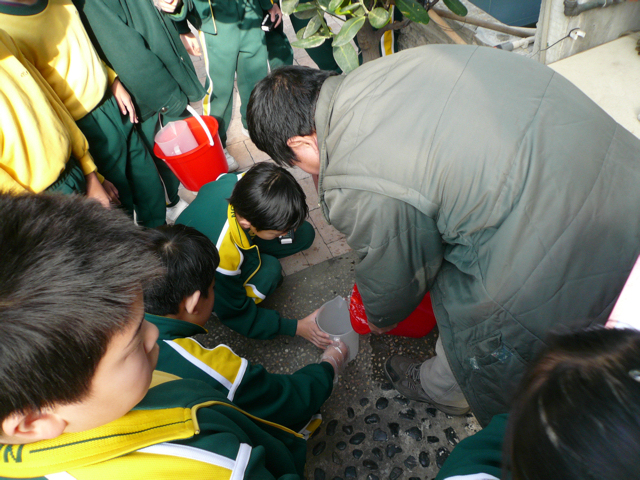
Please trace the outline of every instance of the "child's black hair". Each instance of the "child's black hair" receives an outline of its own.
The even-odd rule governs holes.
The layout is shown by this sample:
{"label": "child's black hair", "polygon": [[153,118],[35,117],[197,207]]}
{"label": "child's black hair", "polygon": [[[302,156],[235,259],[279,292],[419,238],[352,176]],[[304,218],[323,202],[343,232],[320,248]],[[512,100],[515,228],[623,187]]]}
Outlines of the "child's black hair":
{"label": "child's black hair", "polygon": [[156,255],[166,270],[166,274],[158,279],[144,291],[145,312],[162,316],[178,313],[180,304],[185,297],[192,295],[195,291],[200,291],[201,296],[207,297],[209,288],[214,279],[216,269],[219,263],[219,254],[214,244],[204,235],[192,227],[177,224],[172,226],[167,225],[148,231]]}
{"label": "child's black hair", "polygon": [[94,201],[75,196],[25,194],[16,196],[0,193],[0,422],[14,413],[35,413],[55,404],[61,405],[82,401],[88,394],[95,371],[113,335],[127,327],[131,320],[132,308],[146,284],[163,272],[152,252],[146,234],[121,212],[107,209]]}
{"label": "child's black hair", "polygon": [[229,201],[234,209],[236,214],[250,222],[253,227],[258,230],[272,230],[284,232],[300,227],[309,213],[305,194],[296,180],[286,169],[264,161],[255,165],[245,173],[235,186]]}
{"label": "child's black hair", "polygon": [[504,444],[505,470],[510,470],[516,480],[613,480],[637,478],[640,467],[640,332],[633,330],[606,329],[600,328],[552,338],[538,360],[525,377],[511,410]]}

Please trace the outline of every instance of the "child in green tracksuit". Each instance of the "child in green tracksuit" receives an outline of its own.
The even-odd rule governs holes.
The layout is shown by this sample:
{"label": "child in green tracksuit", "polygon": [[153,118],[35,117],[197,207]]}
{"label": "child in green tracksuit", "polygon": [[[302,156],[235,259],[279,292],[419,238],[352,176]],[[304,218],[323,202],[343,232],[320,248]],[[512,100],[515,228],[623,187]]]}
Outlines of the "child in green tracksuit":
{"label": "child in green tracksuit", "polygon": [[[251,414],[237,404],[244,395],[264,394],[264,398],[244,401],[245,407],[268,414],[269,405],[258,405],[266,399],[274,399],[272,418],[281,417],[278,392],[273,389],[287,380],[278,379],[262,388],[254,368],[244,374],[252,377],[255,389],[245,392],[240,370],[231,376],[233,363],[244,363],[227,349],[222,350],[229,364],[221,367],[220,389],[212,383],[155,370],[159,358],[158,329],[144,319],[142,291],[165,273],[151,248],[148,235],[119,212],[102,208],[96,202],[65,196],[23,194],[18,196],[0,194],[0,257],[4,268],[0,268],[0,363],[0,407],[0,478],[120,479],[177,478],[237,480],[263,478],[303,479],[307,443],[302,435],[285,426]],[[332,363],[322,362],[307,370],[309,378],[296,384],[299,395],[289,395],[288,411],[299,417],[307,409],[314,412],[330,391],[334,373]],[[335,364],[346,357],[334,347],[330,347]],[[237,379],[240,384],[233,395],[224,391],[224,384],[232,386]]]}
{"label": "child in green tracksuit", "polygon": [[89,147],[99,172],[117,188],[120,202],[131,216],[135,210],[138,224],[154,227],[165,223],[166,207],[163,186],[152,158],[135,127],[136,113],[131,98],[114,71],[107,67],[99,57],[89,37],[71,0],[13,0],[0,3],[0,25],[13,39],[29,62],[35,66],[69,111],[88,141]]}
{"label": "child in green tracksuit", "polygon": [[328,349],[322,363],[308,365],[290,375],[269,374],[261,365],[252,365],[245,359],[238,356],[224,344],[211,349],[204,348],[190,336],[207,332],[202,326],[210,319],[214,303],[214,280],[219,258],[216,248],[208,238],[193,228],[182,225],[172,225],[148,231],[157,255],[167,272],[144,292],[146,319],[159,328],[159,357],[156,369],[183,378],[197,379],[207,383],[225,395],[227,399],[250,414],[288,427],[307,438],[321,422],[321,417],[316,413],[331,391],[333,370],[328,363],[338,366],[336,359],[342,364],[342,357],[334,357],[335,347]]}
{"label": "child in green tracksuit", "polygon": [[[320,331],[315,321],[316,311],[299,321],[282,317],[277,311],[257,307],[259,303],[277,288],[282,279],[279,259],[311,247],[315,235],[312,226],[304,220],[308,212],[304,192],[288,171],[271,163],[264,162],[256,165],[242,175],[227,174],[201,188],[197,197],[175,222],[194,227],[216,244],[220,254],[220,264],[217,269],[215,291],[217,299],[214,310],[219,319],[230,328],[250,338],[268,339],[278,334],[302,336],[323,349],[329,343],[329,336]],[[278,237],[294,229],[295,235],[292,243],[282,244]]]}
{"label": "child in green tracksuit", "polygon": [[[86,28],[104,59],[117,72],[119,77],[133,98],[139,116],[141,137],[149,151],[153,152],[155,134],[159,129],[159,113],[165,123],[190,116],[186,109],[189,103],[199,101],[205,93],[189,56],[181,40],[175,23],[162,13],[148,0],[74,0]],[[170,208],[176,206],[180,200],[178,193],[180,182],[164,162],[152,154],[167,193]],[[173,222],[179,213],[169,210],[167,216]]]}
{"label": "child in green tracksuit", "polygon": [[[270,0],[184,0],[184,4],[170,17],[177,21],[181,21],[187,18],[200,30],[200,37],[209,81],[207,93],[203,100],[203,109],[205,114],[215,116],[219,123],[219,132],[222,143],[226,147],[226,131],[229,126],[233,109],[233,98],[234,78],[237,72],[237,85],[241,103],[240,111],[244,128],[246,128],[246,109],[250,94],[256,83],[268,74],[268,57],[264,31],[260,28],[265,11],[274,16],[279,15],[281,22],[282,14],[278,5]],[[173,8],[165,10],[173,13]]]}

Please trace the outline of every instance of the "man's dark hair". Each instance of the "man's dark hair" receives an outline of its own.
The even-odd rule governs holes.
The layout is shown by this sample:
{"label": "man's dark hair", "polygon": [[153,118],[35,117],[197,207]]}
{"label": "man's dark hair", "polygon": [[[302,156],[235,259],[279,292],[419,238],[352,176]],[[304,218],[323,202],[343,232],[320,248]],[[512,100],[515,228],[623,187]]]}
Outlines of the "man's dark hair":
{"label": "man's dark hair", "polygon": [[338,73],[299,66],[284,66],[273,71],[259,82],[251,93],[247,108],[247,121],[251,139],[259,149],[265,152],[277,163],[282,166],[294,166],[297,159],[287,143],[290,138],[297,136],[305,136],[313,134],[316,130],[314,119],[317,100],[324,80]]}
{"label": "man's dark hair", "polygon": [[510,414],[505,444],[505,462],[516,480],[617,480],[637,477],[640,470],[640,332],[634,330],[598,329],[553,338],[536,364],[526,375]]}
{"label": "man's dark hair", "polygon": [[151,250],[147,236],[122,212],[106,209],[94,201],[76,196],[29,194],[14,196],[0,193],[0,422],[13,413],[37,412],[55,404],[68,404],[83,400],[90,390],[92,378],[112,336],[126,328],[131,319],[133,305],[147,283],[163,272]]}
{"label": "man's dark hair", "polygon": [[162,316],[179,313],[179,306],[183,299],[197,291],[206,299],[210,285],[214,279],[219,262],[219,254],[214,244],[203,234],[191,227],[177,224],[172,226],[167,225],[148,231],[150,239],[153,244],[156,255],[166,270],[166,274],[153,282],[144,292],[145,312]]}
{"label": "man's dark hair", "polygon": [[245,173],[235,186],[231,196],[228,200],[233,207],[236,214],[250,222],[257,230],[267,230],[286,231],[297,228],[303,223],[308,214],[308,208],[304,192],[293,176],[285,169],[268,162],[263,162],[255,165]]}

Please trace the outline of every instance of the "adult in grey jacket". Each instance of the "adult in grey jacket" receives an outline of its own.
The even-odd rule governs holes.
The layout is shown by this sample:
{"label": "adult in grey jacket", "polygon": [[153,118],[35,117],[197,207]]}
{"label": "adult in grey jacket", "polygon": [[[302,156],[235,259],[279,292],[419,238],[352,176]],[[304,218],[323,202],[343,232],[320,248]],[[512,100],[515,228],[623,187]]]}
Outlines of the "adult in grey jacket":
{"label": "adult in grey jacket", "polygon": [[[278,162],[297,166],[319,176],[320,203],[326,220],[347,236],[348,244],[362,257],[355,274],[370,323],[381,328],[403,320],[430,290],[442,347],[437,371],[452,370],[452,388],[461,392],[483,426],[493,415],[506,412],[511,395],[525,368],[542,348],[548,331],[559,326],[601,324],[606,320],[640,249],[640,142],[559,74],[529,59],[483,47],[437,45],[416,48],[366,64],[345,77],[291,67],[274,71],[254,89],[248,115],[251,139]],[[410,364],[394,384],[422,388],[429,399],[429,364],[417,368]]]}

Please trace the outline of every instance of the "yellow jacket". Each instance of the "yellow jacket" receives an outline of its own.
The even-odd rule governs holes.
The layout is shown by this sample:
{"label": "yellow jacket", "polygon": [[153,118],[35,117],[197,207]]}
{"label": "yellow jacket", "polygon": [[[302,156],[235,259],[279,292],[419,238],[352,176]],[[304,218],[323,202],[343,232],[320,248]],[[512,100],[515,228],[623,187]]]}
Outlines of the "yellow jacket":
{"label": "yellow jacket", "polygon": [[0,28],[6,31],[14,40],[26,58],[35,66],[69,111],[75,121],[79,120],[98,106],[103,98],[107,89],[115,77],[115,73],[106,67],[99,57],[82,23],[77,10],[70,0],[39,0],[33,5],[0,5]]}
{"label": "yellow jacket", "polygon": [[35,67],[26,60],[9,35],[0,29],[0,190],[27,191],[40,193],[56,181],[71,156],[77,159],[85,175],[97,170],[89,151],[87,142],[68,111]]}

